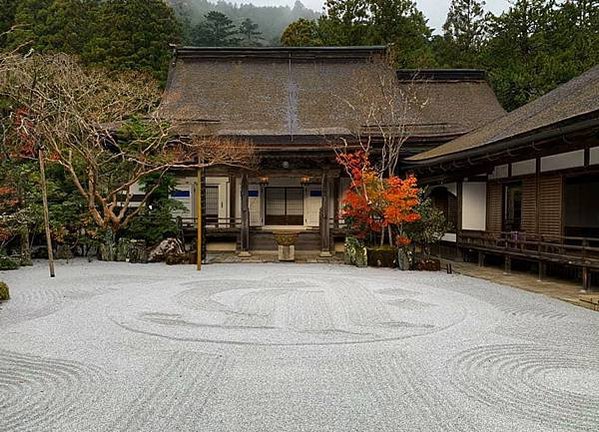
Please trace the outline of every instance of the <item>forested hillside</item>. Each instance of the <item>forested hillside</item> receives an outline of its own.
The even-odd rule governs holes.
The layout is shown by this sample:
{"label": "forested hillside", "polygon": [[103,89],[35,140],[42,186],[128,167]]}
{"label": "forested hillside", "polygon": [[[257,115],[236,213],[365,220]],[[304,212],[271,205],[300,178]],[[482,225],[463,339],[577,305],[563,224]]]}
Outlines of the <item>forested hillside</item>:
{"label": "forested hillside", "polygon": [[298,0],[294,7],[260,7],[223,2],[211,3],[205,0],[77,0],[0,0],[0,46],[27,52],[31,49],[41,52],[63,52],[79,55],[85,63],[120,70],[147,70],[164,83],[171,54],[168,43],[190,44],[200,46],[265,46],[282,44],[288,46],[356,45],[389,44],[396,68],[481,68],[486,70],[503,105],[511,111],[578,75],[599,62],[599,0],[514,0],[507,11],[497,16],[486,12],[484,0],[453,0],[441,35],[433,35],[426,18],[413,0],[326,0],[323,15],[307,9]]}
{"label": "forested hillside", "polygon": [[261,39],[264,45],[280,45],[280,37],[284,30],[290,23],[302,18],[311,20],[319,18],[318,13],[307,8],[300,1],[296,1],[293,8],[286,6],[255,6],[251,4],[243,4],[239,5],[225,1],[211,2],[207,0],[168,0],[175,10],[177,15],[187,29],[187,42],[193,42],[192,35],[194,26],[205,20],[205,15],[212,11],[220,12],[226,16],[235,24],[239,25],[247,18],[257,25],[257,29],[261,34]]}

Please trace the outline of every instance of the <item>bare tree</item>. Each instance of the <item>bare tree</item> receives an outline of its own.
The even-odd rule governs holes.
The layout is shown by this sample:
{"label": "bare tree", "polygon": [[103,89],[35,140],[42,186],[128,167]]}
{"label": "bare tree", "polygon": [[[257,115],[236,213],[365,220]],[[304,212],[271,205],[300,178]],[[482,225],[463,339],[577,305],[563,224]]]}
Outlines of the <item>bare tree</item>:
{"label": "bare tree", "polygon": [[129,223],[141,210],[157,188],[158,184],[148,191],[139,206],[132,207],[132,186],[152,173],[162,178],[170,170],[210,167],[215,165],[248,166],[254,163],[254,152],[252,144],[243,140],[202,136],[179,138],[173,134],[173,125],[152,115],[160,99],[159,86],[145,74],[130,72],[114,74],[103,70],[83,67],[76,59],[65,55],[33,55],[26,57],[8,53],[0,58],[0,94],[11,101],[14,130],[4,138],[13,139],[16,145],[25,145],[28,141],[44,149],[47,162],[62,166],[87,204],[89,215],[99,228],[116,231]]}
{"label": "bare tree", "polygon": [[376,162],[375,167],[380,177],[395,175],[399,163],[403,145],[409,140],[418,121],[419,114],[428,101],[420,99],[416,93],[415,81],[399,83],[396,74],[393,59],[389,57],[372,59],[365,67],[358,68],[351,80],[352,84],[350,96],[340,98],[353,114],[352,142],[344,138],[340,144],[333,145],[338,154],[345,153],[358,149],[373,157]]}

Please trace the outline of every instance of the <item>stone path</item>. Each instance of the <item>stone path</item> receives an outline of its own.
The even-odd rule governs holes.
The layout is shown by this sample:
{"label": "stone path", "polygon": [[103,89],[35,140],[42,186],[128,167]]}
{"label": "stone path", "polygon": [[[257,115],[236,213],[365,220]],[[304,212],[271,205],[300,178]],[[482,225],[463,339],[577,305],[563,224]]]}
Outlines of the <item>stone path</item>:
{"label": "stone path", "polygon": [[596,431],[599,420],[599,314],[544,296],[459,275],[403,272],[332,265],[235,264],[206,266],[199,275],[192,266],[136,265],[77,261],[57,267],[58,278],[49,280],[42,262],[28,269],[0,274],[10,284],[13,300],[0,306],[0,431],[480,431]]}

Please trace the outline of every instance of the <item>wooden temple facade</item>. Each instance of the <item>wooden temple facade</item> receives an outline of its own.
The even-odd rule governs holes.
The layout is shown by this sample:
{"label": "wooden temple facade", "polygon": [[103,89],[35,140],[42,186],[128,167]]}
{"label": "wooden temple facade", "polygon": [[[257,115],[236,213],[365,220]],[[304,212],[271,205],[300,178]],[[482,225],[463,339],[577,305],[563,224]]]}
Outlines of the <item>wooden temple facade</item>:
{"label": "wooden temple facade", "polygon": [[420,181],[430,185],[433,198],[452,220],[455,229],[445,237],[443,251],[447,254],[458,255],[483,265],[487,260],[502,263],[508,273],[513,266],[537,271],[541,279],[549,272],[558,275],[579,278],[585,290],[598,283],[599,263],[599,65],[586,73],[531,103],[493,121],[479,129],[436,148],[408,158],[408,169],[415,172]]}
{"label": "wooden temple facade", "polygon": [[[242,254],[276,249],[273,231],[290,230],[301,232],[295,250],[318,252],[326,256],[342,248],[344,238],[339,204],[350,181],[336,162],[334,146],[344,142],[352,146],[367,126],[367,119],[360,117],[362,111],[349,108],[363,103],[357,89],[366,82],[380,79],[377,61],[386,55],[386,47],[290,48],[193,48],[179,47],[174,49],[174,56],[159,114],[175,124],[182,136],[197,133],[246,139],[253,141],[261,163],[255,170],[222,167],[209,168],[205,173],[205,220],[207,228],[208,250],[236,252]],[[469,132],[505,114],[481,71],[392,71],[393,86],[412,92],[417,103],[407,111],[404,119],[410,130],[410,138],[404,148],[406,156],[437,147]],[[188,208],[179,215],[192,227],[195,220],[196,173],[181,175],[175,197]]]}

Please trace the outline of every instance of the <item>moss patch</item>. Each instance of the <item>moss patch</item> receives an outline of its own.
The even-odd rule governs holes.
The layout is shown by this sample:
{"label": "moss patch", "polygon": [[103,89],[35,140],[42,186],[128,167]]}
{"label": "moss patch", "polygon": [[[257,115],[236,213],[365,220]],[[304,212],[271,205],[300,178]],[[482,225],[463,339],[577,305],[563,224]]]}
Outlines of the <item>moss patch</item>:
{"label": "moss patch", "polygon": [[10,298],[9,289],[7,285],[3,282],[0,282],[0,301],[3,301],[11,299]]}

